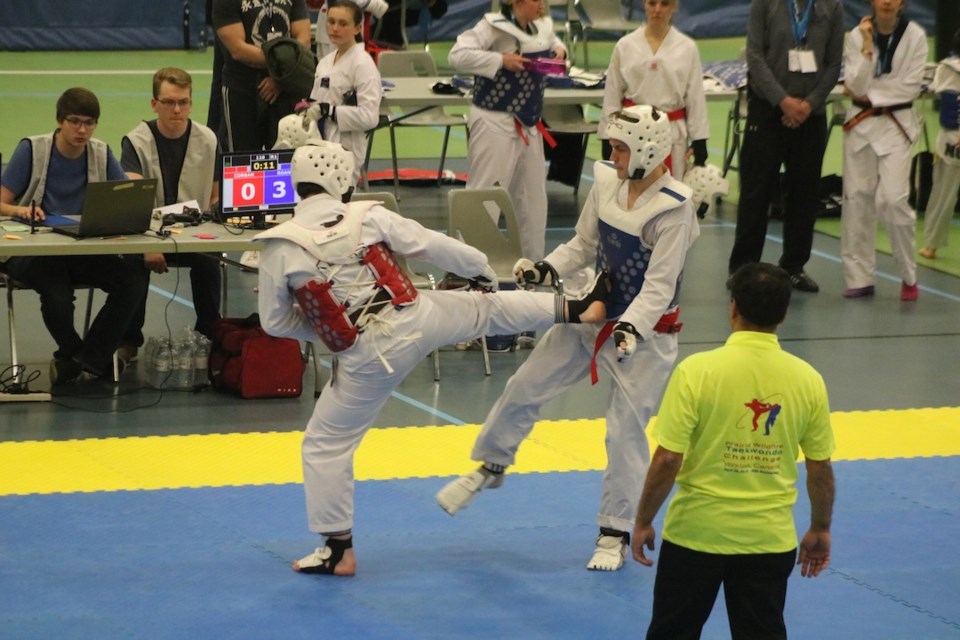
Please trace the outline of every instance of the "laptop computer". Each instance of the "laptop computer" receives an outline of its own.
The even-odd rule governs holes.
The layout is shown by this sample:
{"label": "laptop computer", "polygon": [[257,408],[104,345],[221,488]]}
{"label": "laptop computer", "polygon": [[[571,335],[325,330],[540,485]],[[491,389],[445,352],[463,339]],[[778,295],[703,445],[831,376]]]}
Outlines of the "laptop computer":
{"label": "laptop computer", "polygon": [[149,230],[156,195],[157,179],[143,179],[97,182],[87,183],[83,211],[80,216],[64,215],[47,215],[43,223],[55,232],[77,238],[100,237],[139,234]]}

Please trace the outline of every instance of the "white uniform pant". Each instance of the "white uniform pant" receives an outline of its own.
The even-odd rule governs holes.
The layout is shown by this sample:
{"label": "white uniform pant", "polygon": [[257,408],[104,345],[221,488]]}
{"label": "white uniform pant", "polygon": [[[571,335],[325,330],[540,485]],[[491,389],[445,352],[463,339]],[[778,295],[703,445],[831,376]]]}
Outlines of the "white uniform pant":
{"label": "white uniform pant", "polygon": [[[618,362],[613,339],[608,339],[597,354],[597,365],[601,381],[608,378],[611,382],[606,414],[606,440],[607,466],[603,474],[602,493],[597,521],[599,526],[629,532],[633,529],[638,504],[649,463],[650,455],[645,428],[659,401],[677,356],[677,338],[675,334],[656,333],[652,339],[638,343],[636,352],[625,362]],[[600,325],[557,325],[544,335],[535,349],[507,384],[503,394],[488,415],[471,454],[474,460],[509,466],[513,464],[520,444],[530,433],[544,403],[563,394],[589,374],[591,359]]]}
{"label": "white uniform pant", "polygon": [[948,164],[936,157],[933,167],[933,179],[931,191],[925,214],[924,239],[924,247],[940,248],[948,245],[949,227],[954,213],[960,181],[960,164]]}
{"label": "white uniform pant", "polygon": [[[380,315],[392,324],[393,336],[378,334],[372,329],[364,332],[352,348],[339,354],[336,379],[325,386],[307,425],[302,446],[302,459],[309,529],[318,533],[334,533],[351,529],[353,525],[354,480],[353,454],[390,395],[412,369],[437,347],[466,341],[488,334],[513,334],[529,330],[543,331],[554,323],[554,294],[511,291],[489,294],[461,292],[423,291],[415,304],[401,310],[385,309]],[[377,354],[386,358],[394,371],[388,373]]]}
{"label": "white uniform pant", "polygon": [[841,224],[841,256],[846,288],[860,288],[874,285],[876,262],[875,239],[878,220],[883,223],[890,239],[892,252],[902,281],[910,286],[916,283],[916,264],[914,252],[916,214],[908,202],[911,147],[904,138],[903,144],[896,147],[889,153],[879,157],[869,144],[859,151],[853,151],[849,143],[844,145],[843,187],[844,195]]}
{"label": "white uniform pant", "polygon": [[[468,122],[470,136],[468,148],[468,170],[467,189],[481,189],[493,187],[498,183],[508,191],[516,214],[523,256],[534,261],[542,259],[545,254],[545,235],[547,215],[546,168],[542,136],[535,127],[523,127],[527,142],[519,135],[512,120],[507,127],[500,113],[491,117],[482,109],[474,107],[470,110]],[[497,222],[497,212],[490,215]]]}

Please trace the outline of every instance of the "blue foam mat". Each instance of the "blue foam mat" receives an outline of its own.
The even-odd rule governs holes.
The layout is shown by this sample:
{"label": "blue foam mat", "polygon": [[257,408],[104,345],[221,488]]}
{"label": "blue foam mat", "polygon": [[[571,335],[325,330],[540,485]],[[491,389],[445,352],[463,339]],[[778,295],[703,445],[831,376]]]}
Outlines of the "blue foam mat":
{"label": "blue foam mat", "polygon": [[[502,489],[484,495],[454,519],[441,512],[432,501],[444,478],[358,483],[356,535],[359,571],[352,580],[294,574],[288,562],[307,553],[319,540],[305,531],[302,488],[297,485],[16,497],[0,498],[0,638],[376,638],[580,638],[643,634],[649,619],[654,571],[630,561],[623,571],[610,574],[585,571],[596,529],[593,521],[600,480],[599,473],[555,473],[510,476]],[[811,581],[792,576],[786,616],[791,637],[934,639],[960,636],[960,564],[952,550],[960,534],[956,487],[943,480],[955,476],[956,458],[837,463],[838,497],[834,529],[834,564],[827,574]],[[704,630],[704,638],[730,637],[721,602]],[[803,500],[796,511],[799,524],[807,518]]]}

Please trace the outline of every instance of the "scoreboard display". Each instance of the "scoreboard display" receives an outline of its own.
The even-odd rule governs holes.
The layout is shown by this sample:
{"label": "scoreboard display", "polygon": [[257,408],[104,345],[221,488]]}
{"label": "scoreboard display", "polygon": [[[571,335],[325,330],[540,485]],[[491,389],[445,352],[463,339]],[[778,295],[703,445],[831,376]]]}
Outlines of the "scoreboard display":
{"label": "scoreboard display", "polygon": [[256,152],[233,152],[223,153],[221,157],[222,175],[220,185],[220,202],[223,214],[229,216],[289,212],[293,210],[298,200],[292,181],[291,170],[291,162],[293,149]]}

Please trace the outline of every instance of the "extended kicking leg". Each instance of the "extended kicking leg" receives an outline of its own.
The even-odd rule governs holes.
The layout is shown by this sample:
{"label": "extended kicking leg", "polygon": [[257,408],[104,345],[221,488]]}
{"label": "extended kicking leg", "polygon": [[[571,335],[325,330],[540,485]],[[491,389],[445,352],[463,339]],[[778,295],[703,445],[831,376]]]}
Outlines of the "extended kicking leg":
{"label": "extended kicking leg", "polygon": [[349,531],[342,534],[327,537],[325,544],[306,557],[292,563],[293,570],[301,573],[344,576],[353,576],[356,571],[356,558],[352,546],[352,535]]}

